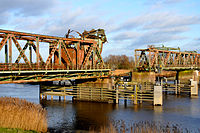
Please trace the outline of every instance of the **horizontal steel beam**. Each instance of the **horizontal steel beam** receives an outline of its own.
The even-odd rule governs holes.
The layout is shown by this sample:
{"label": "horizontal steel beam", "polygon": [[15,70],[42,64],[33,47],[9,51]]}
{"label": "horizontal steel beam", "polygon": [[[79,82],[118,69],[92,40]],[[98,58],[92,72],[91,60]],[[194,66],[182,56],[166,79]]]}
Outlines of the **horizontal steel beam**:
{"label": "horizontal steel beam", "polygon": [[41,70],[27,71],[0,71],[0,75],[3,74],[25,74],[29,73],[33,74],[46,73],[46,74],[51,73],[67,73],[65,74],[70,73],[77,73],[92,72],[108,72],[112,70],[110,69],[91,69],[87,70]]}
{"label": "horizontal steel beam", "polygon": [[[80,38],[68,38],[62,37],[52,36],[46,35],[36,34],[21,32],[6,30],[0,29],[0,36],[2,39],[5,35],[6,34],[13,34],[17,36],[21,36],[16,39],[21,40],[28,40],[35,41],[36,36],[37,37],[41,38],[38,40],[41,42],[47,42],[45,41],[49,42],[48,41],[44,39],[48,39],[49,41],[56,40],[70,41],[77,42],[93,43],[94,43],[96,42],[92,39],[84,39],[84,40]],[[3,33],[5,34],[2,34]]]}

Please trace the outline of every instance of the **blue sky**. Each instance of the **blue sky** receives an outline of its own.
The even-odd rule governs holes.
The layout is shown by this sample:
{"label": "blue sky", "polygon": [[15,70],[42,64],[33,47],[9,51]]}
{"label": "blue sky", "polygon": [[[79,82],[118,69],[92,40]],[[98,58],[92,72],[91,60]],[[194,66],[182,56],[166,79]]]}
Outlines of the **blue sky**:
{"label": "blue sky", "polygon": [[125,54],[128,56],[134,56],[134,49],[139,48],[145,48],[149,45],[159,45],[163,44],[172,47],[179,47],[183,50],[197,50],[200,52],[200,0],[103,0],[99,1],[93,0],[23,0],[0,0],[1,5],[0,12],[0,29],[13,30],[35,33],[59,36],[64,36],[68,29],[80,31],[102,28],[105,29],[108,41],[104,46],[102,54],[104,58],[110,54],[120,55]]}

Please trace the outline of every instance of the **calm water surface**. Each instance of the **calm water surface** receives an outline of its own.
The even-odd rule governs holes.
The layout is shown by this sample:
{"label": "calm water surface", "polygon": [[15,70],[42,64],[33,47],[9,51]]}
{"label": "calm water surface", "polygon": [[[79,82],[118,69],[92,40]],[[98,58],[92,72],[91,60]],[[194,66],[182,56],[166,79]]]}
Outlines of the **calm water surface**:
{"label": "calm water surface", "polygon": [[178,124],[185,128],[194,129],[200,128],[200,99],[198,98],[192,99],[188,96],[178,96],[170,95],[164,96],[164,102],[163,106],[152,106],[151,103],[145,103],[138,105],[134,105],[129,101],[126,106],[123,101],[120,101],[120,104],[117,105],[104,103],[80,102],[72,103],[70,97],[67,98],[70,99],[65,102],[59,102],[58,100],[52,101],[39,101],[39,85],[19,84],[7,84],[5,85],[0,85],[0,96],[8,96],[22,98],[35,103],[39,103],[43,105],[47,109],[48,113],[48,121],[49,129],[53,132],[63,132],[86,131],[91,128],[97,130],[102,126],[109,124],[110,121],[115,121],[122,120],[128,125],[134,122],[145,121],[165,122],[164,123],[168,122]]}

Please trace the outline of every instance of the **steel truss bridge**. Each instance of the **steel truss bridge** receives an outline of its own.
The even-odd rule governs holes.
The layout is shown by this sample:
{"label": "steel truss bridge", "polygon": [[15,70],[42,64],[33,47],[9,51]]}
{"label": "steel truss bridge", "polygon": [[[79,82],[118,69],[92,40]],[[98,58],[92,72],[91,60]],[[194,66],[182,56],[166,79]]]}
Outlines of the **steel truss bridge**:
{"label": "steel truss bridge", "polygon": [[[0,84],[11,83],[37,82],[48,81],[75,79],[101,78],[108,77],[110,70],[105,67],[101,54],[103,45],[107,40],[105,35],[104,30],[100,29],[97,30],[85,31],[81,34],[77,31],[80,37],[75,39],[72,35],[68,35],[72,32],[69,30],[65,37],[60,37],[43,35],[12,31],[4,30],[0,29],[0,50],[1,54],[0,73]],[[40,53],[44,52],[40,48],[41,45],[46,48],[47,48],[49,52],[46,55],[45,61]],[[16,57],[16,50],[14,53],[13,47],[18,50],[19,55]],[[5,60],[2,58],[5,57]]]}
{"label": "steel truss bridge", "polygon": [[150,47],[146,49],[136,49],[135,52],[135,59],[136,67],[138,71],[153,71],[158,72],[162,70],[172,70],[177,71],[195,69],[200,69],[200,54],[199,54],[195,51],[189,51],[181,52],[179,48],[161,47],[148,46]]}

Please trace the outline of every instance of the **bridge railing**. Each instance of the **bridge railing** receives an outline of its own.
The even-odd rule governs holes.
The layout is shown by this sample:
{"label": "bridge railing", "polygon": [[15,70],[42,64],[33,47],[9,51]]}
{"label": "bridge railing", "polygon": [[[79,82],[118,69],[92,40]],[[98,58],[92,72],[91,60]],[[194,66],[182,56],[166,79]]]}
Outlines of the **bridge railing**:
{"label": "bridge railing", "polygon": [[184,65],[182,64],[172,65],[174,64],[170,65],[172,64],[168,64],[163,66],[164,67],[200,67],[200,64],[188,64]]}
{"label": "bridge railing", "polygon": [[68,66],[65,64],[61,64],[61,65],[59,64],[51,63],[48,65],[47,66],[43,63],[42,65],[42,62],[39,66],[35,63],[31,63],[30,65],[22,63],[0,63],[0,71],[26,71],[31,70],[29,71],[38,70],[81,70],[98,69],[109,69],[108,67],[100,65],[100,64],[95,66],[89,65],[87,65],[83,67],[78,65],[74,66]]}

